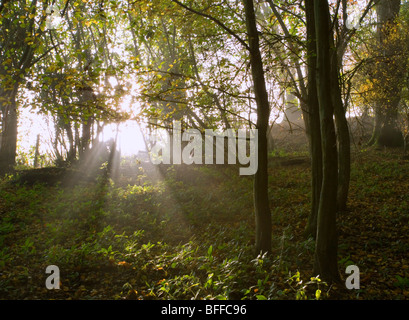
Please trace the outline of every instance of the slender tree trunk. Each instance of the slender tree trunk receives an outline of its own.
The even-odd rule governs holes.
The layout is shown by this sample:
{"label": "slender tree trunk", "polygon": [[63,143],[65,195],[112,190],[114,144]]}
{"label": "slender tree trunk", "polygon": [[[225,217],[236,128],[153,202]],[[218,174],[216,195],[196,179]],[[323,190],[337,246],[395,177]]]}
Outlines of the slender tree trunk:
{"label": "slender tree trunk", "polygon": [[350,169],[351,171],[350,162],[351,155],[350,148],[350,136],[348,123],[346,117],[346,111],[343,104],[340,87],[338,83],[339,75],[338,59],[335,49],[332,53],[332,76],[337,85],[332,85],[332,97],[334,108],[335,119],[338,142],[338,164],[339,168],[338,175],[337,208],[337,211],[342,211],[346,210],[350,181]]}
{"label": "slender tree trunk", "polygon": [[250,61],[257,108],[258,149],[258,169],[255,175],[254,186],[255,220],[256,218],[256,241],[255,248],[257,254],[267,252],[271,252],[271,243],[272,229],[271,214],[269,206],[268,189],[268,164],[267,135],[270,111],[269,103],[264,74],[262,58],[260,52],[258,30],[257,32],[256,20],[253,2],[252,0],[243,0],[244,4],[248,37],[250,52]]}
{"label": "slender tree trunk", "polygon": [[316,40],[314,20],[314,0],[306,0],[305,4],[307,20],[307,53],[308,75],[308,99],[307,108],[308,122],[310,123],[309,142],[312,167],[311,165],[311,208],[305,232],[306,237],[312,236],[314,238],[316,237],[317,227],[317,222],[318,210],[320,198],[322,182],[322,158],[321,137],[319,111],[319,106],[317,93],[316,70],[317,65],[316,48]]}
{"label": "slender tree trunk", "polygon": [[381,107],[379,102],[375,104],[374,109],[375,116],[374,119],[374,126],[373,130],[372,135],[368,143],[369,147],[370,146],[377,144],[378,138],[379,138],[381,129],[383,125],[384,119],[382,118],[384,118],[382,110],[382,105]]}
{"label": "slender tree trunk", "polygon": [[71,124],[69,121],[68,123],[64,124],[64,128],[68,138],[69,144],[69,148],[66,161],[67,160],[69,162],[73,162],[76,158],[76,151],[74,137],[72,129]]}
{"label": "slender tree trunk", "polygon": [[34,161],[34,168],[38,168],[39,166],[39,159],[40,155],[39,151],[40,143],[40,134],[37,135],[35,150]]}
{"label": "slender tree trunk", "polygon": [[338,242],[336,220],[337,207],[336,209],[338,177],[338,154],[337,150],[335,128],[333,120],[334,114],[334,108],[332,96],[333,86],[339,86],[338,79],[333,76],[333,73],[328,72],[331,68],[331,41],[333,37],[330,20],[329,7],[327,0],[314,1],[315,24],[317,47],[317,82],[321,127],[322,150],[323,156],[323,180],[320,199],[317,221],[317,230],[315,250],[314,269],[314,273],[320,276],[324,281],[331,282],[336,282],[340,281],[337,260],[337,252]]}
{"label": "slender tree trunk", "polygon": [[349,191],[351,166],[350,161],[351,161],[350,140],[349,129],[347,121],[345,115],[344,111],[339,107],[340,106],[336,107],[335,118],[337,131],[338,141],[338,163],[339,167],[338,176],[337,207],[337,211],[340,212],[347,210],[347,203]]}
{"label": "slender tree trunk", "polygon": [[83,119],[82,128],[81,147],[80,158],[86,154],[90,147],[91,141],[91,130],[93,123],[93,117],[91,116],[87,118],[89,119]]}
{"label": "slender tree trunk", "polygon": [[82,135],[80,143],[80,149],[79,156],[80,158],[87,153],[89,149],[91,141],[91,130],[93,123],[94,119],[91,113],[92,106],[95,102],[95,96],[93,92],[93,89],[86,84],[85,83],[81,89],[80,98],[81,105],[84,110],[84,114],[82,116]]}
{"label": "slender tree trunk", "polygon": [[75,125],[74,128],[74,137],[76,153],[77,154],[79,155],[81,152],[81,140],[78,126]]}
{"label": "slender tree trunk", "polygon": [[17,145],[18,125],[17,104],[16,100],[18,88],[18,83],[16,83],[12,89],[2,90],[3,94],[3,99],[1,108],[3,116],[2,119],[2,136],[0,152],[0,174],[11,173],[15,164],[16,156]]}

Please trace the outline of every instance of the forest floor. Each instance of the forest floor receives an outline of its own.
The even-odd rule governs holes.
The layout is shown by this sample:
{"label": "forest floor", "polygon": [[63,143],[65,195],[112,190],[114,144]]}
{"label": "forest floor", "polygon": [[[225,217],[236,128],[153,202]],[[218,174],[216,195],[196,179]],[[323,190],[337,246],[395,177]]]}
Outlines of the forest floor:
{"label": "forest floor", "polygon": [[[254,223],[251,178],[239,175],[237,166],[179,166],[160,172],[151,167],[133,162],[123,167],[115,181],[99,178],[95,181],[82,181],[76,184],[18,184],[15,176],[0,182],[0,299],[55,299],[60,300],[85,299],[296,299],[371,300],[409,299],[409,163],[399,150],[353,149],[351,185],[347,211],[339,215],[339,268],[342,279],[346,280],[345,268],[352,264],[358,266],[360,271],[360,290],[346,290],[344,285],[328,286],[311,273],[315,241],[302,237],[310,207],[310,170],[308,154],[304,152],[273,152],[270,157],[269,186],[273,224],[273,252],[270,256],[254,257]],[[57,265],[60,271],[60,290],[48,290],[44,284],[48,276],[45,271],[48,265]]]}

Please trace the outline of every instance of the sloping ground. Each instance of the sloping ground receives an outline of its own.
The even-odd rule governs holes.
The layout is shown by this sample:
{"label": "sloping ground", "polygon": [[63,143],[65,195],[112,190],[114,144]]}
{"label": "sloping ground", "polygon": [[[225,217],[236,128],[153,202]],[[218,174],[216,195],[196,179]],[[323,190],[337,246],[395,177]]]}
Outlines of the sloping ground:
{"label": "sloping ground", "polygon": [[349,202],[349,211],[340,217],[340,254],[344,263],[352,263],[360,267],[361,274],[361,290],[356,293],[366,299],[409,299],[409,293],[409,193],[409,161],[403,159],[400,149],[392,153],[384,151],[367,151],[356,154],[354,161],[354,169]]}
{"label": "sloping ground", "polygon": [[[360,290],[347,290],[341,285],[329,287],[315,280],[310,281],[315,242],[302,236],[309,209],[309,165],[307,157],[272,157],[270,167],[269,188],[273,221],[273,255],[255,259],[252,249],[254,234],[251,179],[239,176],[237,167],[185,167],[183,172],[174,169],[167,172],[165,179],[153,185],[148,183],[149,177],[140,178],[134,186],[126,175],[116,185],[91,183],[68,187],[38,185],[20,186],[6,182],[1,183],[0,212],[0,299],[192,299],[276,299],[315,298],[318,287],[321,291],[320,298],[339,299],[407,299],[409,295],[409,241],[408,237],[409,219],[409,162],[402,159],[400,151],[367,150],[354,153],[349,210],[340,216],[339,261],[340,272],[344,280],[346,265],[358,265],[360,272]],[[45,285],[47,265],[56,264],[61,270],[61,290],[48,290]]]}
{"label": "sloping ground", "polygon": [[[284,151],[288,153],[295,152],[308,152],[308,140],[305,132],[303,120],[298,120],[292,122],[284,121],[273,126],[271,134],[274,142],[274,146],[277,151]],[[359,148],[365,145],[369,140],[371,136],[373,128],[373,119],[369,117],[364,118],[354,117],[350,117],[348,121],[351,134],[351,146]]]}
{"label": "sloping ground", "polygon": [[[344,285],[328,286],[311,277],[315,241],[302,237],[310,207],[310,163],[307,151],[307,141],[303,131],[294,127],[291,132],[285,125],[274,127],[275,149],[270,159],[269,186],[273,224],[273,254],[268,257],[255,257],[253,252],[254,228],[252,178],[239,176],[237,166],[178,166],[161,170],[143,163],[125,162],[114,182],[80,173],[80,180],[75,179],[78,174],[50,169],[24,172],[0,184],[0,299],[278,299],[315,298],[334,299],[409,299],[409,194],[409,162],[403,158],[400,150],[361,149],[371,132],[370,126],[363,127],[357,122],[350,122],[353,138],[352,179],[347,211],[339,217],[339,271],[345,281],[345,268],[353,263],[360,269],[360,290],[346,290]],[[58,265],[61,271],[60,290],[48,290],[45,285],[47,265]]]}

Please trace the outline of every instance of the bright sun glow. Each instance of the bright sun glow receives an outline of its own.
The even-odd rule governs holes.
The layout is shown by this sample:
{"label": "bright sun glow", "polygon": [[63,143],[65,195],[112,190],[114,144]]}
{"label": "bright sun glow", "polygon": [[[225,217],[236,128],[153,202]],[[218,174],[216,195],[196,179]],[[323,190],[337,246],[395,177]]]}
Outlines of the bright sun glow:
{"label": "bright sun glow", "polygon": [[[54,152],[55,127],[54,122],[51,116],[43,115],[39,114],[34,110],[29,107],[23,107],[20,112],[18,138],[20,151],[28,155],[33,153],[36,145],[38,134],[40,138],[39,150],[41,155],[48,155],[53,156]],[[146,151],[146,147],[140,124],[134,120],[130,120],[120,123],[117,136],[117,124],[106,124],[98,140],[106,142],[117,137],[117,145],[120,149],[122,156],[132,156],[137,155],[141,151]],[[132,118],[139,112],[139,104],[135,102],[134,98],[139,88],[136,81],[130,81],[129,84],[130,93],[122,97],[119,107],[121,112],[125,112]],[[119,83],[115,77],[109,77],[107,80],[113,88]],[[27,102],[30,102],[34,97],[27,91]],[[60,145],[59,150],[64,153],[64,147]]]}
{"label": "bright sun glow", "polygon": [[[54,124],[45,116],[39,115],[25,107],[20,114],[19,135],[19,146],[22,152],[29,153],[33,151],[36,144],[37,135],[40,135],[40,154],[52,154],[52,142],[54,131]],[[135,121],[130,120],[120,124],[118,134],[118,144],[122,156],[129,156],[138,155],[138,151],[145,151],[146,148],[140,125]],[[108,141],[111,139],[115,139],[116,136],[117,124],[109,124],[104,127],[100,140],[104,141]]]}
{"label": "bright sun glow", "polygon": [[[127,121],[119,125],[118,132],[118,141],[117,143],[120,148],[121,154],[123,156],[128,156],[137,155],[139,151],[145,151],[146,149],[143,136],[140,127],[136,121]],[[102,141],[108,141],[111,139],[115,139],[116,136],[117,126],[116,124],[110,124],[105,126],[102,135]]]}

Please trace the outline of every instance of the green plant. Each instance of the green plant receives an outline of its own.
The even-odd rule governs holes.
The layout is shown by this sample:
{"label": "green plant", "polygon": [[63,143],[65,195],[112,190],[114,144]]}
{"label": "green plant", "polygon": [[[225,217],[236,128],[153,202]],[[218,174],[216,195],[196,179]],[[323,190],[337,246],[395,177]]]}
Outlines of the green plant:
{"label": "green plant", "polygon": [[24,255],[31,254],[35,253],[36,251],[34,244],[34,242],[29,238],[27,238],[24,243],[21,247],[21,249]]}
{"label": "green plant", "polygon": [[290,274],[290,276],[287,281],[287,282],[291,289],[291,291],[295,293],[295,300],[306,300],[311,299],[316,300],[320,300],[322,296],[322,286],[328,285],[320,279],[319,276],[310,278],[310,281],[304,282],[301,278],[300,272],[298,271],[293,275]]}
{"label": "green plant", "polygon": [[14,229],[14,225],[11,223],[7,221],[3,221],[0,225],[0,234],[7,234],[13,231]]}
{"label": "green plant", "polygon": [[7,262],[11,261],[12,259],[10,253],[8,253],[8,249],[6,248],[2,248],[4,249],[0,250],[0,268],[4,268]]}
{"label": "green plant", "polygon": [[394,286],[398,287],[402,289],[404,289],[409,288],[409,278],[405,277],[402,277],[398,275],[396,275],[397,282],[394,282]]}

